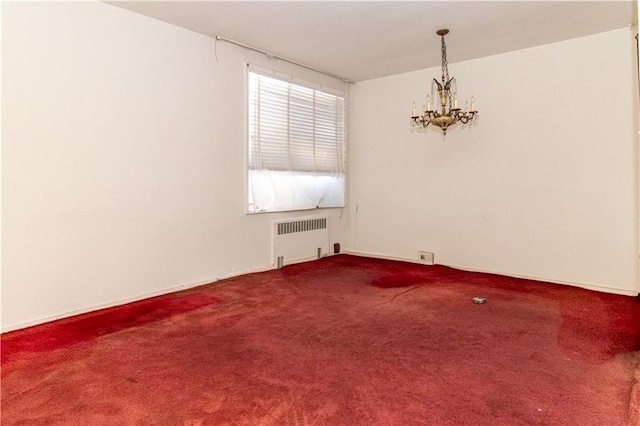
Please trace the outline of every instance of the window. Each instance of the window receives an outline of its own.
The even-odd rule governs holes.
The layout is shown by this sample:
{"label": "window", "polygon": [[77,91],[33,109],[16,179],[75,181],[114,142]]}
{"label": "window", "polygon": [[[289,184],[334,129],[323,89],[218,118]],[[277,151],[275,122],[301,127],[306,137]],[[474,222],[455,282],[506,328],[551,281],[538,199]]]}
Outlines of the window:
{"label": "window", "polygon": [[299,210],[328,207],[344,207],[345,165],[345,109],[344,96],[306,86],[298,85],[250,67],[249,71],[248,128],[248,209],[249,213]]}

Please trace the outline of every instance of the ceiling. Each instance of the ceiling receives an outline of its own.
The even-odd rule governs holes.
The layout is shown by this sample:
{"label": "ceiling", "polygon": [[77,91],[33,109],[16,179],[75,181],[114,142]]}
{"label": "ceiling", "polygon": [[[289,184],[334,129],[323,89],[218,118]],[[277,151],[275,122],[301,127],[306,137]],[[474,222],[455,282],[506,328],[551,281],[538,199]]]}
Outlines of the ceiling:
{"label": "ceiling", "polygon": [[440,65],[440,38],[434,33],[441,28],[449,28],[452,32],[446,37],[448,62],[453,63],[626,27],[637,22],[637,4],[635,0],[613,1],[450,1],[350,1],[278,1],[108,1],[108,3],[209,36],[222,36],[355,81],[359,81],[412,71]]}

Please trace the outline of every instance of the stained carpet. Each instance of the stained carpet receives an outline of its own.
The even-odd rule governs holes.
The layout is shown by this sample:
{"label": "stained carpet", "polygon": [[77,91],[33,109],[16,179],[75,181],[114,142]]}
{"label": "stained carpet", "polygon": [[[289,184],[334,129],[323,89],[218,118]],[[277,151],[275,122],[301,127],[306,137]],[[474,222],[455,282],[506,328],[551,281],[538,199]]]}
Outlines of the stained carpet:
{"label": "stained carpet", "polygon": [[[496,275],[466,272],[441,266],[428,266],[342,255],[272,271],[233,278],[185,291],[70,318],[2,335],[1,424],[6,425],[577,425],[640,425],[640,306],[639,299]],[[475,295],[488,299],[481,305],[471,302]]]}

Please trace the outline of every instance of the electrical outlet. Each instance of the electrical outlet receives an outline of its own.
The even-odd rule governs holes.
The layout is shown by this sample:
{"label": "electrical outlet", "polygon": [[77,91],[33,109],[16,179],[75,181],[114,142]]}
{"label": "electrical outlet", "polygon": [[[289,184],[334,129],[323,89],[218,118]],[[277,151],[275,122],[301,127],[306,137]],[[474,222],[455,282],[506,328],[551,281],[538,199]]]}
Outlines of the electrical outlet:
{"label": "electrical outlet", "polygon": [[425,251],[418,251],[418,261],[421,263],[429,265],[433,265],[435,257],[434,253]]}

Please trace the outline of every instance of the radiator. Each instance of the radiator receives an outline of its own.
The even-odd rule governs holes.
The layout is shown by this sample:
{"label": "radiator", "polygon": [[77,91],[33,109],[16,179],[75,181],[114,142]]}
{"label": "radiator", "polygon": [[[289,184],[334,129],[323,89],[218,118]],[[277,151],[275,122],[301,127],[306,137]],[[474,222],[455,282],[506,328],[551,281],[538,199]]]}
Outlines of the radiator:
{"label": "radiator", "polygon": [[273,264],[279,268],[287,264],[296,263],[316,259],[327,255],[329,251],[329,221],[327,217],[317,218],[293,219],[281,221],[277,221],[273,223]]}

